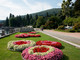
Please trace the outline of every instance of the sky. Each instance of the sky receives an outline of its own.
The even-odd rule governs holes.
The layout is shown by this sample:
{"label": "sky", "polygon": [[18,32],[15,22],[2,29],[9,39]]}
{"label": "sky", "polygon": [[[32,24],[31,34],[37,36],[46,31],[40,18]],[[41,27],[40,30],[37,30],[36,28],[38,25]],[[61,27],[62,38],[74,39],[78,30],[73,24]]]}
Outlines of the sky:
{"label": "sky", "polygon": [[[20,15],[30,14],[33,13],[38,12],[49,9],[56,8],[61,8],[61,4],[63,0],[0,0],[0,20],[5,20],[6,18],[7,17],[8,17],[10,13],[14,14],[15,16]],[[76,0],[72,0],[74,1]]]}

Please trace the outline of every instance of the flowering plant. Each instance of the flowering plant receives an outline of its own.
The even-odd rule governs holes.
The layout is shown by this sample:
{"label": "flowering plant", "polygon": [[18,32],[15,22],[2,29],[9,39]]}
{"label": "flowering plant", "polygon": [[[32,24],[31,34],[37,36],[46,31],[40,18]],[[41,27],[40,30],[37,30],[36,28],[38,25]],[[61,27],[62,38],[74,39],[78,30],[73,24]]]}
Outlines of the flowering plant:
{"label": "flowering plant", "polygon": [[36,32],[27,32],[31,34],[36,34]]}
{"label": "flowering plant", "polygon": [[33,37],[40,37],[40,35],[38,34],[30,34],[22,33],[24,34],[19,34],[14,36],[18,38],[22,38]]}
{"label": "flowering plant", "polygon": [[63,45],[59,42],[51,41],[46,41],[48,40],[44,41],[38,41],[37,40],[36,45],[46,45],[53,46],[59,48]]}
{"label": "flowering plant", "polygon": [[40,35],[38,34],[29,34],[30,37],[40,37]]}
{"label": "flowering plant", "polygon": [[41,46],[36,46],[27,48],[24,50],[23,50],[22,54],[21,54],[24,60],[60,60],[62,58],[63,54],[61,50],[57,48],[50,46],[43,45]]}
{"label": "flowering plant", "polygon": [[7,48],[10,50],[15,51],[21,51],[25,49],[26,48],[36,45],[37,44],[33,41],[29,40],[20,40],[18,41],[9,41],[8,44]]}

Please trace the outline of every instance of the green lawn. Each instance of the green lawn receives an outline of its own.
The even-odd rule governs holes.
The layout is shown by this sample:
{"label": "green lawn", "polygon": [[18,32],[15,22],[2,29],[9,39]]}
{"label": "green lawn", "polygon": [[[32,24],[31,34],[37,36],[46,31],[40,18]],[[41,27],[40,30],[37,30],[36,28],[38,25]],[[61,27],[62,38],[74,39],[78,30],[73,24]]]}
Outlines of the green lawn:
{"label": "green lawn", "polygon": [[57,41],[62,43],[63,47],[60,49],[62,50],[64,55],[62,60],[80,60],[80,49],[76,48],[73,46],[58,40],[49,36],[42,33],[37,33],[41,35],[41,37],[38,37],[34,38],[36,37],[22,38],[16,38],[13,36],[20,33],[16,33],[12,35],[4,38],[0,39],[0,60],[22,60],[21,56],[21,52],[17,52],[9,51],[7,48],[7,44],[9,41],[16,40],[20,40],[24,39],[29,40],[34,40],[35,42],[40,40],[44,40]]}

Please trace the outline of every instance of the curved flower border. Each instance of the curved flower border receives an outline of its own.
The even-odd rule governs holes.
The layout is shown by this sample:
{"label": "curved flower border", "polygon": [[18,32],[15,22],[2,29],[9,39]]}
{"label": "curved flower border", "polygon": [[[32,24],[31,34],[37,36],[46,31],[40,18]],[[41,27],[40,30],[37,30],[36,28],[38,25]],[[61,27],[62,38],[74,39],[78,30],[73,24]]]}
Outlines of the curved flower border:
{"label": "curved flower border", "polygon": [[16,40],[19,41],[30,41],[30,44],[24,44],[20,45],[16,45],[13,43],[17,41],[9,41],[7,47],[9,50],[16,51],[21,51],[25,49],[26,48],[31,47],[36,45],[36,43],[34,41],[30,40]]}
{"label": "curved flower border", "polygon": [[60,60],[63,56],[63,54],[61,50],[57,48],[49,46],[44,45],[44,47],[46,47],[50,49],[46,52],[41,53],[39,52],[36,53],[36,51],[34,54],[32,50],[37,47],[41,47],[40,46],[36,46],[27,48],[24,50],[23,49],[22,55],[23,59],[26,60]]}
{"label": "curved flower border", "polygon": [[41,37],[41,35],[37,34],[31,34],[21,33],[23,34],[18,34],[14,36],[17,38],[22,38],[33,37]]}
{"label": "curved flower border", "polygon": [[42,41],[40,41],[42,40],[38,41],[37,40],[36,45],[44,45],[53,46],[59,48],[63,45],[59,42],[51,41],[46,40]]}

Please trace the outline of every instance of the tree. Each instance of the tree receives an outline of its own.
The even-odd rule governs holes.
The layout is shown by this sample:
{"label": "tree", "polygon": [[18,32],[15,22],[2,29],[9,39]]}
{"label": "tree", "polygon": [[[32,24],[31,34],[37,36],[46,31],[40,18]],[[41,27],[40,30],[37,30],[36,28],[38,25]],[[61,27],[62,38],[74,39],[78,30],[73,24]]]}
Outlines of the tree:
{"label": "tree", "polygon": [[80,16],[80,0],[76,0],[74,4],[74,9],[75,15]]}
{"label": "tree", "polygon": [[49,15],[47,11],[46,13],[46,17],[49,17]]}
{"label": "tree", "polygon": [[47,21],[44,26],[45,26],[45,28],[49,29],[53,29],[54,27],[54,22],[52,21]]}
{"label": "tree", "polygon": [[5,26],[9,27],[9,20],[7,16]]}
{"label": "tree", "polygon": [[44,20],[43,16],[39,16],[36,22],[36,27],[38,28],[42,25],[44,24]]}
{"label": "tree", "polygon": [[9,20],[9,27],[11,27],[11,19],[14,18],[14,15],[10,13]]}
{"label": "tree", "polygon": [[72,0],[66,0],[68,1],[63,0],[62,7],[62,12],[63,16],[66,16],[66,18],[70,16],[70,13],[72,4]]}
{"label": "tree", "polygon": [[38,15],[36,13],[35,17],[36,21],[38,19]]}

